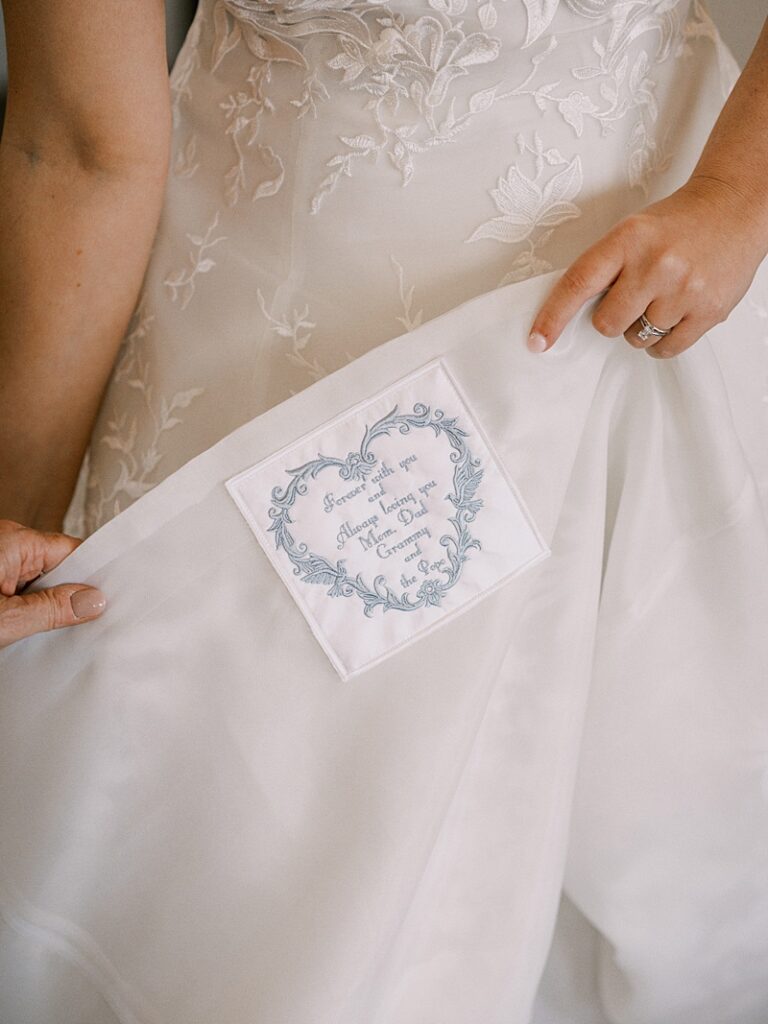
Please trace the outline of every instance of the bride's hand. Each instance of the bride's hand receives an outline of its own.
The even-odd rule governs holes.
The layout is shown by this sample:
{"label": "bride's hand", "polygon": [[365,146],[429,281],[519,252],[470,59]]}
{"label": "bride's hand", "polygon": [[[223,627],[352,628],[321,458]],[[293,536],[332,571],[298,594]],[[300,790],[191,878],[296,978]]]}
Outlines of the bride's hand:
{"label": "bride's hand", "polygon": [[20,593],[27,583],[53,568],[81,543],[81,539],[61,533],[38,531],[9,520],[0,520],[0,648],[35,633],[88,621],[101,614],[106,604],[104,594],[96,588],[83,584],[65,584],[24,594]]}
{"label": "bride's hand", "polygon": [[[694,175],[674,193],[624,218],[572,262],[556,282],[534,319],[528,344],[532,351],[546,351],[554,344],[568,322],[588,299],[607,289],[592,315],[593,326],[607,337],[624,336],[631,346],[644,349],[649,356],[664,358],[677,355],[695,343],[707,330],[724,320],[746,292],[768,247],[768,239],[761,234],[750,214],[752,203],[731,185],[710,177]],[[653,326],[672,329],[664,338],[639,339],[640,317],[644,312]]]}

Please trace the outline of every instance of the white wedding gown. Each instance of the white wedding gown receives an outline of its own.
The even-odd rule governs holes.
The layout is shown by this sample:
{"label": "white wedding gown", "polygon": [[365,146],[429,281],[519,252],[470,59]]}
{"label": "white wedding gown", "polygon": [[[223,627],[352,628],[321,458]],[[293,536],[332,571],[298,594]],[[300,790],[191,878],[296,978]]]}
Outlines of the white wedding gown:
{"label": "white wedding gown", "polygon": [[593,330],[588,302],[547,354],[529,354],[523,338],[557,273],[624,215],[676,189],[688,175],[739,71],[699,0],[203,0],[172,73],[175,149],[163,213],[137,309],[106,391],[66,528],[87,538],[44,582],[91,581],[108,593],[108,609],[96,622],[27,639],[0,653],[0,1022],[13,1024],[766,1024],[768,1005],[768,260],[730,317],[674,360],[658,360]]}

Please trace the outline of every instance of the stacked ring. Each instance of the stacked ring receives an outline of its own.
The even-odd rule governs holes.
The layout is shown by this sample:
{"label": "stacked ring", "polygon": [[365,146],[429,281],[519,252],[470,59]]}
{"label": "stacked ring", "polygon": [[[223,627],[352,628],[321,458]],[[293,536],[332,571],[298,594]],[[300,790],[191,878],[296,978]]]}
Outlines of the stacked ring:
{"label": "stacked ring", "polygon": [[645,341],[652,337],[657,338],[663,337],[669,334],[672,328],[662,329],[652,324],[643,312],[639,318],[641,328],[637,333],[638,339]]}

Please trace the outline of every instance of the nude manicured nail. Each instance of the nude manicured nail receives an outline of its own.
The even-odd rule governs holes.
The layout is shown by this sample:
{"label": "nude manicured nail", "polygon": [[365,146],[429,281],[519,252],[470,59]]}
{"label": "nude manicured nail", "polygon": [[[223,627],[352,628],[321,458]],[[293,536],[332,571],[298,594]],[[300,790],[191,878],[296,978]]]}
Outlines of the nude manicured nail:
{"label": "nude manicured nail", "polygon": [[541,334],[537,332],[532,332],[528,338],[527,344],[529,349],[533,352],[542,352],[546,350],[547,344],[546,338]]}
{"label": "nude manicured nail", "polygon": [[106,597],[98,588],[89,588],[77,591],[71,595],[70,600],[75,616],[79,618],[88,617],[97,613],[104,609],[106,605]]}

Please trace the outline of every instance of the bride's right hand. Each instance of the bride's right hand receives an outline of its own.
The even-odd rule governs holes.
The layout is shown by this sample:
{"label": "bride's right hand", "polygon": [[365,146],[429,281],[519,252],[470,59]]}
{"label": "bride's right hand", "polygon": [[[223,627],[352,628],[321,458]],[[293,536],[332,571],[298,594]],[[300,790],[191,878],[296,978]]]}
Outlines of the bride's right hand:
{"label": "bride's right hand", "polygon": [[27,584],[60,563],[83,540],[62,533],[39,531],[10,520],[0,519],[0,648],[35,633],[89,621],[99,616],[106,606],[106,598],[99,589],[85,584],[63,584],[25,594],[21,592]]}

